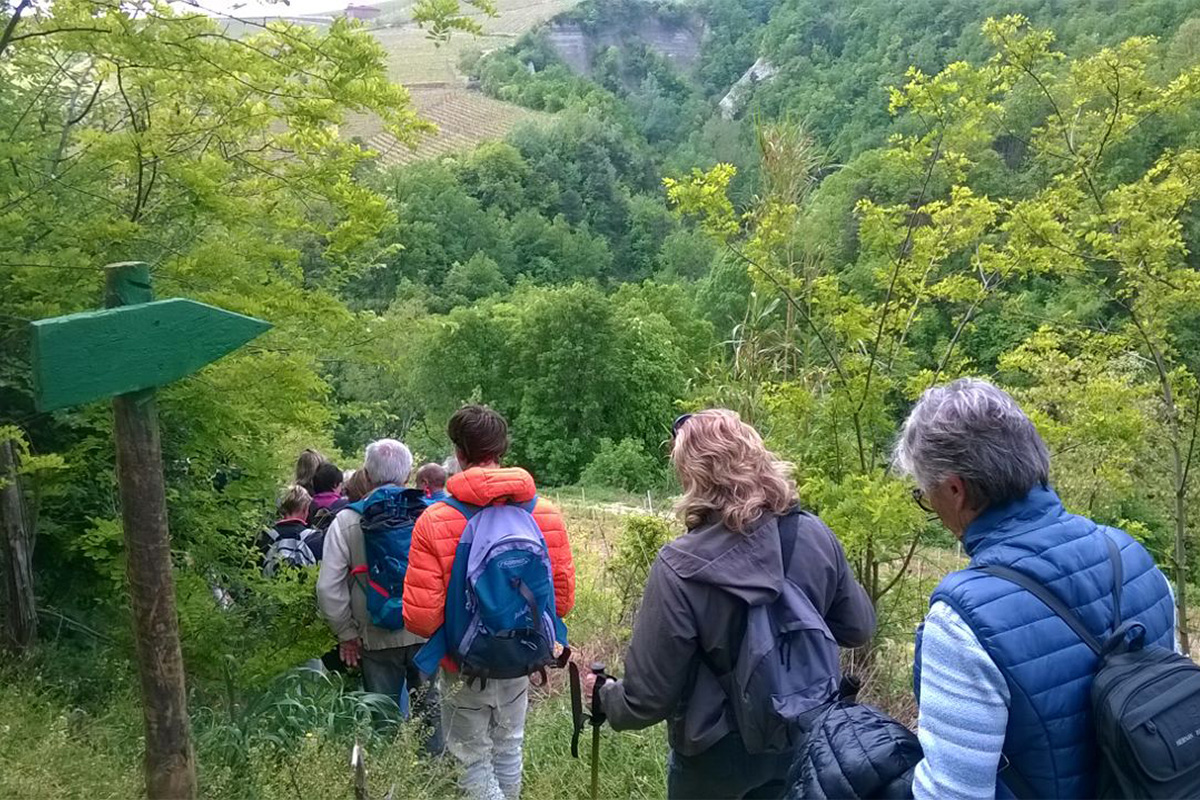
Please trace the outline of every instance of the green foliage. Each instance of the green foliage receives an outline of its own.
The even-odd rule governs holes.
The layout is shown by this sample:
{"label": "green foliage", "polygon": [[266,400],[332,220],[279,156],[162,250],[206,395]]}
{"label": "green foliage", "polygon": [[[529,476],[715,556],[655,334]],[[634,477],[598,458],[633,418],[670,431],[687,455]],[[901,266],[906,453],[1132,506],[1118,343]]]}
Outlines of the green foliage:
{"label": "green foliage", "polygon": [[[799,464],[805,497],[833,523],[871,596],[877,600],[897,586],[923,538],[923,519],[883,468],[905,401],[940,380],[996,363],[1023,383],[1032,406],[1046,409],[1046,434],[1069,452],[1057,470],[1066,499],[1099,517],[1151,532],[1173,518],[1176,532],[1170,558],[1182,586],[1190,474],[1183,446],[1196,424],[1184,415],[1197,383],[1193,357],[1179,332],[1189,328],[1197,285],[1184,219],[1195,210],[1194,143],[1186,125],[1200,104],[1198,65],[1184,65],[1182,74],[1154,69],[1161,48],[1151,39],[1137,38],[1070,63],[1051,48],[1054,34],[1032,28],[1019,16],[982,26],[997,54],[979,67],[961,61],[930,77],[915,67],[889,103],[905,124],[922,122],[882,151],[862,157],[883,175],[869,178],[858,168],[845,180],[829,179],[812,194],[819,163],[811,146],[786,126],[765,126],[762,133],[764,195],[739,221],[725,198],[729,171],[695,172],[687,182],[667,181],[669,198],[740,259],[762,293],[781,299],[762,308],[752,303],[736,338],[733,364],[710,391],[715,398],[728,398],[770,432],[770,441]],[[1136,521],[1126,515],[1151,508],[1127,476],[1132,472],[1184,499]],[[1022,151],[999,163],[992,148],[1006,136],[1025,143]],[[1160,122],[1158,142],[1151,144],[1139,132],[1150,116]],[[821,229],[845,231],[835,239]]]}
{"label": "green foliage", "polygon": [[663,281],[694,280],[702,278],[709,273],[718,252],[711,240],[690,230],[680,229],[669,234],[663,241],[658,257],[658,275]]}
{"label": "green foliage", "polygon": [[[102,712],[88,713],[66,707],[44,689],[34,688],[7,672],[0,689],[0,795],[8,797],[102,798],[114,800],[135,796],[143,789],[139,770],[130,767],[140,760],[140,713],[132,696],[121,696]],[[218,758],[226,744],[205,711],[194,724],[202,796],[227,799],[294,800],[298,797],[328,798],[352,796],[354,786],[348,758],[355,740],[346,733],[329,734],[325,713],[344,720],[356,714],[339,708],[338,692],[299,700],[301,712],[312,712],[310,729],[298,732],[287,718],[292,702],[281,693],[262,701],[276,704],[288,739],[263,735],[232,767]],[[569,754],[570,706],[565,691],[532,702],[525,736],[525,798],[549,800],[585,790],[591,778],[587,754],[573,760]],[[456,790],[452,766],[446,759],[431,760],[423,755],[417,729],[405,724],[397,736],[376,736],[366,730],[359,742],[364,753],[370,797],[383,797],[391,790],[398,797],[427,800],[452,796]],[[604,732],[601,790],[607,796],[661,797],[665,786],[666,760],[659,730],[623,734]]]}
{"label": "green foliage", "polygon": [[614,443],[611,439],[602,438],[594,457],[580,475],[580,483],[586,486],[617,488],[632,492],[644,492],[664,484],[665,476],[661,460],[648,453],[642,441],[630,438]]}
{"label": "green foliage", "polygon": [[444,287],[447,297],[452,305],[467,305],[478,300],[504,291],[508,286],[498,264],[491,258],[482,252],[478,252],[465,263],[456,262],[447,274]]}
{"label": "green foliage", "polygon": [[660,441],[673,408],[684,391],[684,356],[671,321],[656,311],[633,312],[632,306],[612,300],[593,287],[577,285],[558,289],[522,289],[506,300],[456,310],[444,321],[434,320],[413,371],[421,406],[438,427],[463,402],[474,399],[488,402],[508,416],[513,434],[512,460],[533,468],[542,482],[553,485],[573,482],[594,455],[602,439],[636,438],[650,448]]}
{"label": "green foliage", "polygon": [[343,676],[302,668],[285,673],[263,690],[245,698],[239,697],[231,681],[223,707],[200,706],[192,711],[197,732],[197,747],[211,756],[214,764],[245,770],[255,756],[278,760],[291,754],[298,742],[315,737],[332,740],[374,739],[381,742],[395,735],[402,721],[395,701],[388,696],[347,689]]}
{"label": "green foliage", "polygon": [[494,0],[464,0],[479,13],[471,15],[462,12],[460,0],[417,0],[412,7],[412,19],[420,26],[428,30],[429,37],[439,44],[447,42],[453,32],[461,32],[478,36],[483,33],[483,27],[477,16],[493,18],[499,14]]}
{"label": "green foliage", "polygon": [[[376,237],[393,219],[383,197],[355,179],[368,154],[337,132],[350,113],[372,113],[404,141],[426,127],[412,112],[406,91],[388,81],[382,47],[355,24],[340,20],[324,30],[274,22],[234,40],[210,17],[188,8],[146,3],[112,5],[63,0],[6,17],[14,32],[0,56],[0,116],[12,121],[0,150],[8,167],[1,177],[0,310],[7,334],[26,320],[101,306],[104,263],[134,259],[148,261],[158,296],[184,295],[271,321],[275,328],[250,346],[159,392],[168,506],[189,670],[200,678],[216,674],[225,654],[238,654],[251,682],[275,673],[324,635],[311,608],[311,584],[267,584],[258,577],[251,542],[271,512],[270,499],[300,448],[313,445],[328,451],[332,420],[323,360],[356,357],[365,320],[348,310],[336,293],[376,255]],[[34,486],[39,586],[69,587],[44,598],[64,614],[109,622],[126,631],[123,544],[117,510],[110,415],[104,403],[40,416],[33,413],[22,363],[5,358],[1,380],[3,420],[19,422],[36,457],[30,466],[60,465],[37,473]],[[236,603],[229,612],[218,611],[213,586],[231,591]],[[295,624],[276,627],[276,612]]]}
{"label": "green foliage", "polygon": [[[1170,0],[1136,0],[1115,5],[1104,0],[1076,0],[1066,5],[1046,0],[1015,0],[1001,4],[976,0],[956,2],[879,0],[847,4],[825,0],[782,0],[762,33],[762,55],[780,71],[778,77],[758,89],[756,100],[763,112],[773,117],[788,115],[804,121],[810,132],[844,159],[884,144],[889,130],[888,87],[902,84],[910,66],[932,75],[959,61],[982,61],[990,51],[979,27],[987,16],[1020,12],[1038,26],[1053,30],[1068,52],[1083,55],[1136,35],[1167,36],[1195,11],[1188,4]],[[923,124],[915,118],[900,125],[903,130],[915,129]]]}
{"label": "green foliage", "polygon": [[636,615],[650,569],[662,547],[672,539],[673,535],[666,521],[662,517],[643,515],[630,515],[625,517],[624,525],[617,543],[616,552],[609,562],[608,571],[616,585],[618,595],[621,599],[620,621],[631,626]]}

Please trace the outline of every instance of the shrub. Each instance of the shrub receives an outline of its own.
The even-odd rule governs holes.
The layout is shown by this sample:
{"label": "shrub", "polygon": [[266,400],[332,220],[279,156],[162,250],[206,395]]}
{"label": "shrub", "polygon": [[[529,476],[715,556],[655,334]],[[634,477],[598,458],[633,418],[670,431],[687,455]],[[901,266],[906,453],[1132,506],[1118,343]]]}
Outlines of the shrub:
{"label": "shrub", "polygon": [[618,443],[606,438],[601,440],[597,453],[581,474],[580,482],[585,485],[620,489],[639,493],[663,485],[666,477],[664,468],[646,449],[642,441],[627,437]]}
{"label": "shrub", "polygon": [[615,581],[621,602],[621,621],[630,625],[636,614],[649,572],[658,552],[673,536],[666,520],[660,517],[644,515],[630,515],[625,518],[624,527],[617,545],[615,556],[607,567]]}

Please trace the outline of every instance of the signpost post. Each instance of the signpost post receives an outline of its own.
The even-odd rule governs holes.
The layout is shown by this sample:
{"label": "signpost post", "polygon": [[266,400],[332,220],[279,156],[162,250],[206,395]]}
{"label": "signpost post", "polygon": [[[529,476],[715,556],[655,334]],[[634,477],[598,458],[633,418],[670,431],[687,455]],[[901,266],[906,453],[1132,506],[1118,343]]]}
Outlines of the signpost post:
{"label": "signpost post", "polygon": [[196,797],[195,762],[190,740],[184,673],[175,603],[155,388],[186,375],[244,344],[270,327],[268,323],[182,298],[153,302],[148,268],[143,262],[111,264],[106,271],[106,311],[82,313],[34,322],[32,338],[35,402],[42,412],[112,395],[119,490],[145,727],[145,768],[149,799]]}

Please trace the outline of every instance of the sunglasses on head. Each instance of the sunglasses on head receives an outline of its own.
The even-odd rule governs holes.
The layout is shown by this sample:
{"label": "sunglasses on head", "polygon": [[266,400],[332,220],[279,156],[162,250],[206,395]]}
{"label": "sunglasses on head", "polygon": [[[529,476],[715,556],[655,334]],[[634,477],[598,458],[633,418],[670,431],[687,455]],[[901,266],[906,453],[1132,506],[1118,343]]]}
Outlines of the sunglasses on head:
{"label": "sunglasses on head", "polygon": [[685,413],[676,418],[672,425],[672,438],[675,438],[684,425],[696,414],[692,413]]}

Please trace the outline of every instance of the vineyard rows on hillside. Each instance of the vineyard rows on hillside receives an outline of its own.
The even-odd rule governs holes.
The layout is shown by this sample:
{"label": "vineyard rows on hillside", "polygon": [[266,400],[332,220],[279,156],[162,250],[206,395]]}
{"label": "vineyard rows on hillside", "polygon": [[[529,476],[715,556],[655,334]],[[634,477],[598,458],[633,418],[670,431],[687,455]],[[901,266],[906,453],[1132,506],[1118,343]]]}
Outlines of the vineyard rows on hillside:
{"label": "vineyard rows on hillside", "polygon": [[370,148],[378,153],[380,164],[385,167],[407,164],[467,150],[483,142],[502,139],[519,124],[527,122],[546,122],[551,116],[487,97],[475,91],[455,87],[451,88],[419,88],[411,90],[413,102],[423,118],[437,125],[437,132],[420,138],[415,148],[410,148],[382,129],[377,120],[363,120],[349,128],[350,134],[359,136]]}
{"label": "vineyard rows on hillside", "polygon": [[437,43],[428,38],[427,33],[409,19],[388,27],[379,27],[372,31],[388,52],[388,65],[391,78],[403,84],[458,81],[460,77],[457,68],[458,58],[466,49],[477,48],[485,52],[509,46],[522,34],[543,22],[574,7],[579,0],[497,0],[498,16],[490,19],[477,12],[465,15],[482,23],[483,36],[454,35],[447,43]]}

